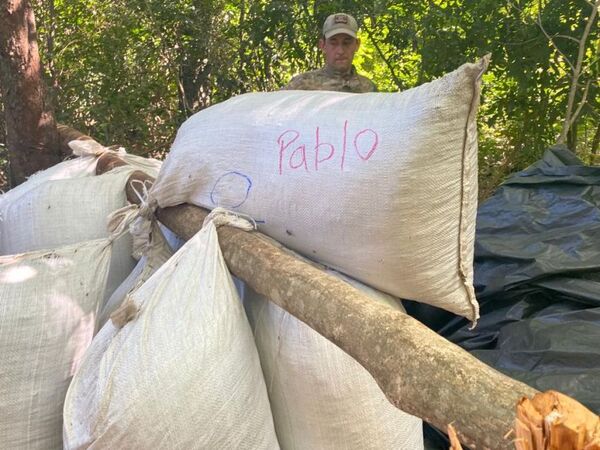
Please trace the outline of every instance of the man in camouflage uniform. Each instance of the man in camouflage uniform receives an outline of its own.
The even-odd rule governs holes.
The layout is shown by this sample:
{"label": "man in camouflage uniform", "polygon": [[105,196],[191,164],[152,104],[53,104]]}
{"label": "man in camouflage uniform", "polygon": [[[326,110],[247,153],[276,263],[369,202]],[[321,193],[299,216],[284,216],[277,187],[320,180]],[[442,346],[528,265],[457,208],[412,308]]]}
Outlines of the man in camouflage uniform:
{"label": "man in camouflage uniform", "polygon": [[319,41],[319,47],[323,53],[325,60],[325,66],[320,69],[296,75],[283,89],[292,90],[323,90],[361,93],[378,91],[375,84],[367,78],[357,73],[353,64],[354,55],[360,45],[360,41],[357,37],[358,25],[353,17],[344,13],[337,13],[329,16],[323,24],[323,35]]}

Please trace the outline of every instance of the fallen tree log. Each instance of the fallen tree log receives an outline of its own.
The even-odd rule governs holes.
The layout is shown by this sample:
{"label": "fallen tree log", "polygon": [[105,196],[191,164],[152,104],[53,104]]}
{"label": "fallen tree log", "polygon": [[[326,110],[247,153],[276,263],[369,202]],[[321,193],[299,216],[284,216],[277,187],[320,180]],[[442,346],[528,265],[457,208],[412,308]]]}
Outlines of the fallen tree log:
{"label": "fallen tree log", "polygon": [[[248,232],[225,226],[218,230],[220,244],[226,261],[233,274],[247,283],[252,289],[268,298],[343,349],[369,371],[392,404],[409,413],[417,416],[441,429],[452,423],[461,441],[470,448],[513,449],[512,439],[505,437],[513,429],[517,404],[522,397],[535,395],[537,391],[526,385],[503,375],[481,362],[459,347],[441,337],[411,317],[376,303],[348,284],[324,272],[319,266],[300,257],[273,240],[257,232]],[[200,228],[208,212],[191,204],[157,210],[157,216],[161,223],[186,240],[192,237]],[[102,173],[125,163],[113,154],[106,154],[99,160],[97,172]],[[137,204],[137,196],[128,191],[128,199]]]}

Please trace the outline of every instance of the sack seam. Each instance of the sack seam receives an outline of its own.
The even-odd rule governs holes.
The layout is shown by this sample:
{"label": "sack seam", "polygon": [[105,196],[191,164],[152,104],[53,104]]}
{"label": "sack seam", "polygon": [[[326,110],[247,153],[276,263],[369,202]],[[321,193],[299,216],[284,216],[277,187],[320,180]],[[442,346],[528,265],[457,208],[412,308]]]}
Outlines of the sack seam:
{"label": "sack seam", "polygon": [[466,180],[468,173],[472,171],[471,163],[467,161],[467,151],[470,147],[469,142],[472,135],[470,131],[471,125],[474,120],[479,103],[482,76],[486,69],[490,59],[489,53],[480,60],[480,70],[475,79],[473,84],[472,95],[468,114],[464,129],[461,164],[461,182],[460,201],[458,247],[458,274],[467,297],[471,311],[470,317],[475,327],[479,316],[479,305],[475,295],[474,288],[472,283],[467,275],[469,269],[465,264],[465,255],[468,246],[467,237],[468,235],[465,217],[473,206],[469,205],[465,187]]}

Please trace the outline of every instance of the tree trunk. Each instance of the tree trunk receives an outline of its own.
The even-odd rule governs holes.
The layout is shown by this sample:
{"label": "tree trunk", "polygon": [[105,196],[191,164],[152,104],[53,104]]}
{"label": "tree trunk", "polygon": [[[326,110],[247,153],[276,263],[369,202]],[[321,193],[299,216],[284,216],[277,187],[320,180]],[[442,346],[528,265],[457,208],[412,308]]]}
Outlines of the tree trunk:
{"label": "tree trunk", "polygon": [[[596,18],[600,4],[600,0],[585,0],[592,8],[583,32],[580,38],[575,40],[578,42],[578,50],[577,59],[575,65],[571,64],[572,71],[569,92],[567,100],[567,109],[563,123],[561,133],[556,143],[563,144],[567,141],[567,136],[572,127],[579,116],[583,107],[586,103],[591,80],[587,82],[582,94],[579,102],[577,104],[576,100],[580,78],[585,71],[583,65],[586,55],[586,44],[592,28],[596,22]],[[541,18],[538,23],[546,36],[559,53],[562,53],[552,38],[547,33],[544,29],[541,23]],[[575,153],[575,148],[570,149]]]}
{"label": "tree trunk", "polygon": [[592,156],[596,156],[598,154],[598,150],[600,143],[600,122],[599,122],[596,129],[592,142],[591,148],[591,152]]}
{"label": "tree trunk", "polygon": [[52,108],[47,99],[38,50],[34,15],[30,2],[25,0],[1,0],[0,5],[0,85],[4,102],[7,133],[7,145],[9,160],[10,182],[12,186],[23,182],[27,176],[58,163],[61,159],[55,120]]}
{"label": "tree trunk", "polygon": [[578,122],[576,121],[574,122],[573,122],[567,134],[567,146],[573,153],[577,154],[578,129]]}

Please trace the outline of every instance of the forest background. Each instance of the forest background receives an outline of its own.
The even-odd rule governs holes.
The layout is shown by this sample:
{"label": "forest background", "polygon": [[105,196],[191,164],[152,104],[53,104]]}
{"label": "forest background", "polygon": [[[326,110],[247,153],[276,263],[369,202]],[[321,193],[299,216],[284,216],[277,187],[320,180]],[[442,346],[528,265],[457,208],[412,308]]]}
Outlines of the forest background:
{"label": "forest background", "polygon": [[[396,1],[313,0],[174,0],[166,2],[155,0],[33,0],[40,53],[57,121],[87,133],[106,145],[119,144],[135,154],[164,158],[180,124],[193,113],[244,92],[279,90],[295,73],[320,67],[323,59],[317,46],[322,22],[331,13],[345,11],[354,15],[361,25],[361,47],[355,60],[358,71],[372,78],[381,91],[405,90],[431,80],[491,52],[493,62],[484,77],[483,99],[478,120],[480,136],[480,198],[485,198],[509,174],[536,161],[547,147],[561,140],[589,165],[599,161],[600,111],[598,100],[600,69],[600,38],[596,0],[429,0]],[[0,123],[0,164],[6,161],[6,139],[4,123]]]}

